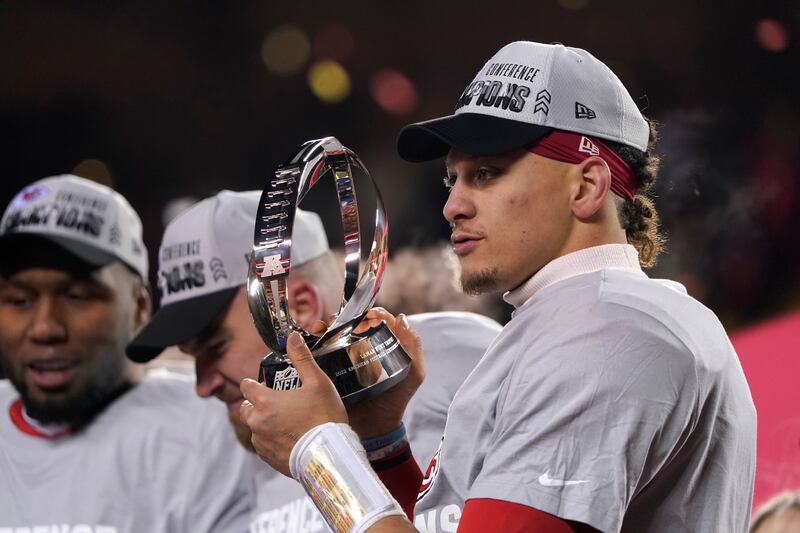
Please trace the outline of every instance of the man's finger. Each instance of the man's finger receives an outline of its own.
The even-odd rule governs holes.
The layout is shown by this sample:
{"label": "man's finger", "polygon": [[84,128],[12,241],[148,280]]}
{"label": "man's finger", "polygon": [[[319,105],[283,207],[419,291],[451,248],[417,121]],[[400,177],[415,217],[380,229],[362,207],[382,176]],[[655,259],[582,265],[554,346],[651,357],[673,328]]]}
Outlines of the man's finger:
{"label": "man's finger", "polygon": [[248,420],[250,414],[254,411],[254,406],[249,400],[244,400],[240,406],[239,413],[240,419],[243,423],[249,427]]}
{"label": "man's finger", "polygon": [[255,403],[255,399],[259,394],[263,394],[264,392],[269,390],[268,388],[254,380],[245,377],[240,384],[240,390],[246,401],[251,404]]}
{"label": "man's finger", "polygon": [[395,324],[395,317],[385,309],[380,307],[376,307],[369,310],[359,324],[354,328],[354,332],[359,334],[379,325],[381,322],[385,322],[390,329],[393,329]]}
{"label": "man's finger", "polygon": [[302,382],[308,382],[321,376],[324,377],[324,374],[317,364],[300,334],[296,332],[292,332],[287,339],[287,357],[297,371]]}
{"label": "man's finger", "polygon": [[417,351],[421,350],[422,346],[421,338],[415,330],[411,327],[406,315],[401,313],[397,318],[396,322],[395,333],[399,338],[402,337],[401,342],[407,341],[407,348]]}
{"label": "man's finger", "polygon": [[367,312],[365,316],[366,320],[379,321],[384,321],[391,326],[393,326],[395,318],[392,314],[385,309],[381,307],[374,307]]}
{"label": "man's finger", "polygon": [[321,320],[317,320],[312,324],[308,330],[309,333],[316,336],[322,336],[328,327],[328,325],[325,321]]}
{"label": "man's finger", "polygon": [[424,375],[424,360],[422,354],[422,341],[419,335],[410,325],[405,314],[400,314],[397,318],[394,333],[400,343],[412,359],[415,367],[420,375]]}

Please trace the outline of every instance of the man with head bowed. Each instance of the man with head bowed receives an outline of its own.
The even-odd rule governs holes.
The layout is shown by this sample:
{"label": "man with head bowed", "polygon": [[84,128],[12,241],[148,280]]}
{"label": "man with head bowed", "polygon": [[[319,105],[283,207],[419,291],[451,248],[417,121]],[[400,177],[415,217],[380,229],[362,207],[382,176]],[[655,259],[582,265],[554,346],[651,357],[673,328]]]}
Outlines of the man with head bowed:
{"label": "man with head bowed", "polygon": [[[240,421],[241,380],[258,378],[259,363],[269,353],[254,324],[248,308],[246,283],[260,191],[223,191],[201,201],[173,220],[165,230],[159,253],[159,275],[162,292],[162,307],[127,347],[128,356],[138,362],[149,361],[168,346],[175,345],[195,359],[196,391],[201,397],[215,397],[226,405],[232,427],[244,448],[253,452],[250,429]],[[407,432],[418,456],[429,458],[434,454],[441,438],[447,410],[456,391],[500,330],[500,325],[488,318],[471,313],[454,312],[412,314],[408,319],[420,332],[429,351],[431,372],[438,378],[419,391],[407,411],[401,433]],[[313,212],[297,209],[292,244],[292,268],[287,280],[287,294],[290,313],[298,325],[309,330],[340,309],[345,271],[330,249],[320,217]],[[299,484],[266,466],[255,454],[248,452],[254,502],[250,520],[250,532],[325,531],[325,522]],[[187,281],[177,274],[188,271],[202,273],[203,283]],[[365,408],[355,407],[353,417]]]}

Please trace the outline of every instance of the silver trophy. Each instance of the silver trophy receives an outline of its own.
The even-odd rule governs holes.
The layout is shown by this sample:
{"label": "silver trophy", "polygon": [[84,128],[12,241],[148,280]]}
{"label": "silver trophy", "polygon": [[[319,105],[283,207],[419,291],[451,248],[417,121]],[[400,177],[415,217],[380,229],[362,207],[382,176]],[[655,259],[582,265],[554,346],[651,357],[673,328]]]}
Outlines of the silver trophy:
{"label": "silver trophy", "polygon": [[[385,391],[404,379],[410,367],[410,358],[386,325],[382,324],[357,335],[354,330],[374,302],[380,287],[388,253],[388,223],[382,196],[366,168],[356,154],[332,136],[306,142],[288,162],[278,167],[262,193],[255,223],[254,240],[247,285],[249,307],[259,334],[272,352],[261,361],[259,379],[269,387],[278,390],[294,389],[301,385],[298,374],[285,357],[287,337],[293,330],[300,333],[320,366],[333,382],[345,404],[351,404]],[[344,233],[345,267],[343,301],[335,320],[319,338],[300,328],[290,316],[287,292],[287,278],[291,269],[292,233],[296,209],[307,193],[318,181],[330,173],[335,181]],[[362,266],[361,259],[361,238],[357,199],[353,178],[353,169],[358,169],[368,176],[374,188],[376,201],[375,231],[369,255]]]}

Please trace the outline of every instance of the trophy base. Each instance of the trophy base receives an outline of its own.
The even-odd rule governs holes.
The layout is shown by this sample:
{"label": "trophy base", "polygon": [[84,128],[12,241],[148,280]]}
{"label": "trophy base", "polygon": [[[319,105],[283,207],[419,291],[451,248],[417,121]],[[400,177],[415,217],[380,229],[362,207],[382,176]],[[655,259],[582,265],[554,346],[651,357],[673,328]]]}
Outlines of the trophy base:
{"label": "trophy base", "polygon": [[[352,405],[368,398],[381,394],[403,380],[410,370],[411,360],[387,325],[383,323],[361,334],[351,336],[345,346],[328,352],[324,347],[319,350],[321,354],[314,353],[315,361],[332,381],[345,405]],[[290,390],[301,387],[301,381],[297,372],[282,355],[272,353],[263,359],[260,365],[259,380],[274,390]]]}

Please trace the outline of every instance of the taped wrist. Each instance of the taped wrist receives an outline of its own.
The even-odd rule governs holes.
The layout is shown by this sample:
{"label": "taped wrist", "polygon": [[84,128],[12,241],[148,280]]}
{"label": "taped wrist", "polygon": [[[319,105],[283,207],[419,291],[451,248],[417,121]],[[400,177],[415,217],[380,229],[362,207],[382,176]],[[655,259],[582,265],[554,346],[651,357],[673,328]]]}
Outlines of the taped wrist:
{"label": "taped wrist", "polygon": [[300,482],[332,531],[339,533],[363,532],[377,521],[388,516],[405,514],[398,504],[380,481],[368,463],[364,449],[354,431],[346,424],[325,423],[310,430],[296,443],[291,452],[289,464],[293,478]]}

